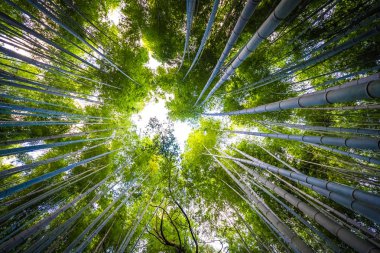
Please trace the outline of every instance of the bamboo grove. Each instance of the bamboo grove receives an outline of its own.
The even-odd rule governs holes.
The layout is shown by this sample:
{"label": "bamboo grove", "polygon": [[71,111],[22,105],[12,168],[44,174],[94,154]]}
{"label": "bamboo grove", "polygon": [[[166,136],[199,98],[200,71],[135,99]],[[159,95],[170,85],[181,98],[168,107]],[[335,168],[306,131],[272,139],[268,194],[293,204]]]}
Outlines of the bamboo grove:
{"label": "bamboo grove", "polygon": [[[186,0],[0,0],[0,252],[314,252],[380,252],[380,132],[379,123],[380,73],[380,3],[373,0],[213,0],[208,1]],[[169,117],[167,123],[159,120],[160,109],[151,109],[149,122],[141,130],[135,120],[151,101],[164,101]],[[179,143],[176,124],[187,124],[192,128],[182,148]],[[158,68],[151,67],[152,58],[158,63]]]}

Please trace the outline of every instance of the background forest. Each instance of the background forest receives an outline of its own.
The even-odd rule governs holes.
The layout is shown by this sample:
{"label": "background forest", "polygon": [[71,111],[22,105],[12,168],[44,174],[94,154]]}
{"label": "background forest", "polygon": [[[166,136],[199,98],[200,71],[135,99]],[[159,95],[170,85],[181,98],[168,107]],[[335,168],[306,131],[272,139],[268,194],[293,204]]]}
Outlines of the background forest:
{"label": "background forest", "polygon": [[380,252],[380,132],[379,123],[380,73],[380,2],[373,0],[101,0],[0,0],[0,252],[316,252]]}

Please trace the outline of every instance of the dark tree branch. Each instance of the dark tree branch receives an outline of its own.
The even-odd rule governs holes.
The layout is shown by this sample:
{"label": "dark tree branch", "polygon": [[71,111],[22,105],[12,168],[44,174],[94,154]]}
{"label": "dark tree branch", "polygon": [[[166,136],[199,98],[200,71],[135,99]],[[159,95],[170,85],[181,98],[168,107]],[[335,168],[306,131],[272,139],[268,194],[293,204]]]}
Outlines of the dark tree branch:
{"label": "dark tree branch", "polygon": [[[165,242],[163,242],[161,238],[157,235],[153,233],[148,230],[147,231],[147,232],[155,237],[160,243],[165,244]],[[157,233],[156,230],[155,232]]]}
{"label": "dark tree branch", "polygon": [[219,242],[221,242],[221,246],[222,246],[220,250],[217,252],[219,253],[223,250],[224,246],[222,241]]}
{"label": "dark tree branch", "polygon": [[166,214],[170,221],[170,222],[176,231],[179,241],[179,247],[182,248],[182,242],[179,231],[176,225],[169,214],[165,209],[160,206],[153,206],[156,207],[160,208],[165,214]]}
{"label": "dark tree branch", "polygon": [[171,197],[173,201],[181,211],[186,220],[189,229],[193,240],[195,244],[196,249],[196,253],[200,252],[199,251],[198,247],[198,243],[193,230],[189,219],[186,213],[182,207],[179,203],[174,197],[173,192],[172,194],[171,183],[171,167],[169,170],[169,183],[168,181],[169,187],[169,192]]}
{"label": "dark tree branch", "polygon": [[164,213],[163,211],[161,215],[160,228],[160,233],[162,237],[162,238],[165,242],[165,244],[172,246],[174,246],[174,244],[168,241],[165,236],[164,234],[163,227],[163,223]]}

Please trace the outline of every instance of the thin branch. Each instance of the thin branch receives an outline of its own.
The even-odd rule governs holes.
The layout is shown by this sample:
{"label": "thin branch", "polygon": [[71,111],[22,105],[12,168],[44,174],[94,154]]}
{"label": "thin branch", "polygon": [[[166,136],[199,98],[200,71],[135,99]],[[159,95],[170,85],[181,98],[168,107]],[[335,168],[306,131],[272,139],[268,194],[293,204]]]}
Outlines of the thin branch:
{"label": "thin branch", "polygon": [[188,225],[188,227],[190,231],[191,235],[196,247],[196,253],[200,252],[199,251],[198,247],[198,243],[193,231],[190,221],[186,213],[182,207],[176,199],[174,198],[171,187],[171,169],[169,169],[169,192],[171,197],[174,202],[178,207],[181,211],[185,218]]}
{"label": "thin branch", "polygon": [[[165,241],[164,243],[161,238],[157,235],[153,233],[148,230],[147,231],[148,233],[152,235],[161,243],[165,245]],[[157,233],[156,230],[155,232]]]}
{"label": "thin branch", "polygon": [[160,208],[168,217],[170,221],[170,222],[173,226],[176,231],[179,241],[179,247],[182,248],[182,242],[179,231],[177,227],[169,214],[165,209],[160,206],[155,206],[151,205],[154,207]]}

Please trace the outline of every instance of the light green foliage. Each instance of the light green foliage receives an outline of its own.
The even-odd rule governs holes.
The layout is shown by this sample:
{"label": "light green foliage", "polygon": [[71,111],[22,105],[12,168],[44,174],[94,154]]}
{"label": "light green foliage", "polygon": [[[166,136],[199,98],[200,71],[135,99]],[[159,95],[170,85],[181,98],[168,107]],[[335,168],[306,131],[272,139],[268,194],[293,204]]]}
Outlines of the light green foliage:
{"label": "light green foliage", "polygon": [[[30,14],[23,13],[7,0],[0,3],[0,150],[94,138],[107,138],[7,156],[0,157],[0,197],[13,187],[32,182],[30,186],[0,198],[0,251],[19,252],[62,252],[78,238],[74,250],[98,229],[85,246],[84,252],[117,252],[125,238],[131,238],[124,252],[196,252],[249,252],[289,252],[293,247],[273,231],[256,211],[257,203],[247,203],[248,196],[215,161],[212,155],[246,158],[230,147],[236,148],[269,164],[288,170],[292,167],[308,176],[339,183],[379,195],[379,166],[300,142],[232,134],[225,130],[236,130],[303,135],[351,137],[357,134],[335,132],[303,130],[276,124],[283,123],[334,127],[379,129],[379,110],[343,110],[341,106],[378,105],[379,99],[330,105],[326,108],[307,108],[216,118],[203,116],[205,112],[229,112],[259,106],[334,86],[378,72],[380,46],[378,33],[339,53],[303,68],[302,64],[327,52],[334,53],[344,43],[379,26],[379,4],[374,1],[304,1],[284,20],[270,37],[262,42],[204,106],[193,106],[218,60],[246,1],[221,1],[211,33],[197,64],[183,81],[201,41],[214,1],[196,1],[188,52],[179,71],[186,31],[186,0],[164,0],[92,1],[88,0],[10,1]],[[279,219],[316,252],[333,252],[334,243],[343,253],[353,250],[325,228],[287,200],[278,198],[329,239],[330,245],[266,192],[266,188],[233,161],[219,157],[221,162],[277,215]],[[322,211],[329,207],[328,215],[362,238],[369,238],[378,245],[379,225],[356,212],[322,196],[306,186],[254,166],[249,166],[259,175]],[[227,58],[221,71],[212,84],[216,83],[237,54],[281,1],[262,0],[259,4]],[[168,95],[172,98],[166,101],[170,123],[163,123],[153,116],[144,130],[137,128],[133,119],[153,97],[163,99]],[[192,128],[182,152],[175,136],[175,122],[191,123]],[[110,151],[115,152],[82,165],[76,166],[38,183],[33,183],[34,179]],[[379,159],[379,152],[330,146],[339,150]],[[33,3],[39,3],[58,18],[60,25],[37,9]],[[39,34],[35,36],[9,22],[7,15]],[[154,71],[146,65],[152,56],[162,64]],[[64,212],[59,210],[78,197],[82,198]],[[38,223],[49,219],[56,211],[56,216],[44,226],[37,227]],[[106,181],[91,192],[86,191],[108,177]],[[6,49],[19,54],[19,58],[5,54]],[[98,218],[98,222],[84,235],[80,236]],[[86,134],[74,136],[58,136],[82,132]],[[92,48],[75,36],[73,32],[90,44]],[[136,224],[145,206],[147,211]],[[294,73],[288,68],[300,66]],[[29,233],[26,239],[22,237],[25,231]],[[16,105],[30,108],[16,109]],[[35,122],[33,126],[20,125]],[[110,221],[100,226],[110,216]],[[69,223],[81,211],[81,215]],[[133,235],[127,234],[135,228]]]}

